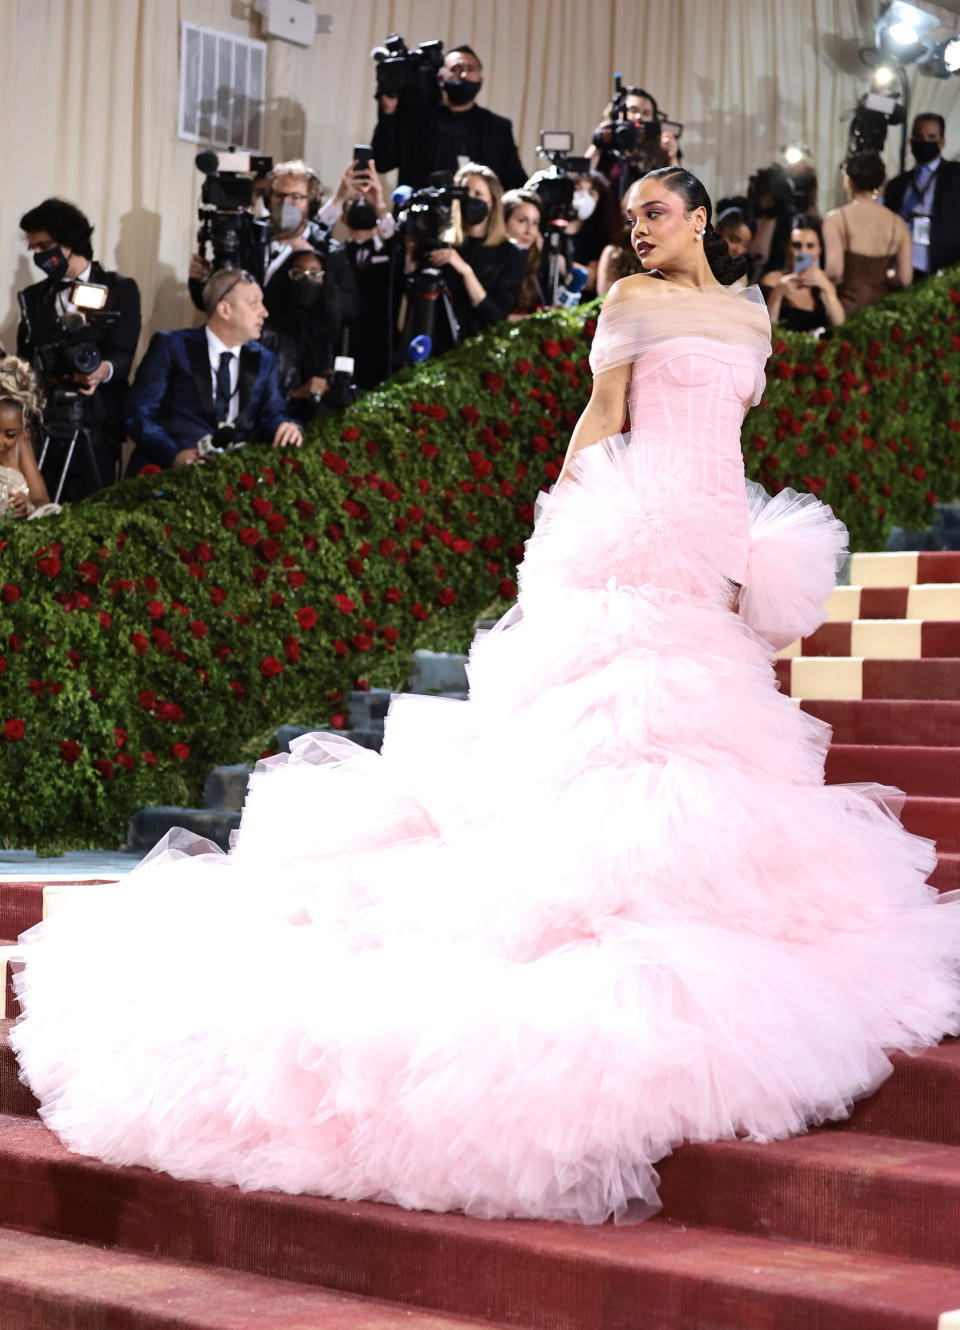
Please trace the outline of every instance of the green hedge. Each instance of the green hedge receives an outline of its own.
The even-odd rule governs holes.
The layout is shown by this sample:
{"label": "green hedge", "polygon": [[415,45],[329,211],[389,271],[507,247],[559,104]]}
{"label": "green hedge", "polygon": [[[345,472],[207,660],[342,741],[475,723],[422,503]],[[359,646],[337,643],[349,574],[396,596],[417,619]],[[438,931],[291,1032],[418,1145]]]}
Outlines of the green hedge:
{"label": "green hedge", "polygon": [[[346,724],[345,695],[356,686],[404,686],[415,646],[465,648],[476,615],[515,596],[515,567],[530,529],[536,492],[556,476],[571,428],[589,393],[588,353],[596,306],[497,328],[441,360],[404,373],[342,414],[317,424],[301,451],[285,454],[258,446],[208,465],[135,478],[50,520],[3,524],[0,538],[0,831],[6,845],[47,849],[121,843],[132,810],[151,803],[195,803],[210,765],[259,757],[279,722]],[[951,498],[957,416],[957,293],[948,274],[865,311],[827,343],[796,335],[776,340],[766,399],[744,423],[747,473],[775,489],[786,483],[814,489],[848,522],[856,548],[877,547],[891,523],[924,527],[934,495]]]}

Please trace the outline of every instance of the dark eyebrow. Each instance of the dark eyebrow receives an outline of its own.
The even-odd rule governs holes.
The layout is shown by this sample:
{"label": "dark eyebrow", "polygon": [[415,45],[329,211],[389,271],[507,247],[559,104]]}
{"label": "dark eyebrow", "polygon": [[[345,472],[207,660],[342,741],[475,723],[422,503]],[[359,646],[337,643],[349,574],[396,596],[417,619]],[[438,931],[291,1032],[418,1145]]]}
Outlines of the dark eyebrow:
{"label": "dark eyebrow", "polygon": [[647,202],[641,205],[642,208],[648,208],[654,206],[665,206],[665,202],[660,200],[655,200]]}

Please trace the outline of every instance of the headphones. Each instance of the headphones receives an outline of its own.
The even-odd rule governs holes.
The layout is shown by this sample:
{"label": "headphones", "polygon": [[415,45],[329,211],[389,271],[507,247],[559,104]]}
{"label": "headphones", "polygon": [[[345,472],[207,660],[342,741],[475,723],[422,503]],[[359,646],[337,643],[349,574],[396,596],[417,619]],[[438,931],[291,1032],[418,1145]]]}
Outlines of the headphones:
{"label": "headphones", "polygon": [[[310,167],[305,167],[296,171],[284,172],[279,174],[289,174],[305,178],[309,181],[308,192],[310,187],[315,187],[317,192],[315,197],[308,198],[307,215],[307,220],[313,220],[319,211],[323,192],[322,183],[318,175]],[[272,204],[272,189],[268,186],[264,191],[263,200],[269,211]]]}

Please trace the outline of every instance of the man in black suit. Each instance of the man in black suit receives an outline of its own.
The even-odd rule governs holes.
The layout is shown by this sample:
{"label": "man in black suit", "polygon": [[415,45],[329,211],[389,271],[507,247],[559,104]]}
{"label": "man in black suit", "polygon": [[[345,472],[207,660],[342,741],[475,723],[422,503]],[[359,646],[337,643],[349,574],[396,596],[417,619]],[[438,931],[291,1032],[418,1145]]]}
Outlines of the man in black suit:
{"label": "man in black suit", "polygon": [[943,117],[934,113],[921,113],[914,118],[910,142],[916,165],[913,170],[897,176],[886,184],[883,201],[886,206],[904,218],[912,233],[914,282],[921,280],[946,266],[960,262],[960,163],[944,160],[942,155],[945,144],[945,123]]}
{"label": "man in black suit", "polygon": [[434,171],[455,172],[461,164],[472,161],[488,166],[498,177],[505,189],[520,188],[528,177],[519,157],[509,120],[475,104],[484,80],[481,62],[469,46],[463,45],[450,49],[437,76],[442,98],[434,107],[406,106],[402,98],[379,96],[379,119],[370,142],[379,172],[398,168],[399,182],[416,189],[426,185]]}
{"label": "man in black suit", "polygon": [[[63,317],[83,317],[71,301],[75,282],[86,282],[107,287],[105,310],[116,315],[97,332],[91,319],[92,331],[102,354],[100,366],[90,374],[73,374],[71,382],[57,385],[86,399],[82,421],[88,430],[96,465],[95,474],[85,448],[77,448],[65,480],[62,498],[76,501],[115,478],[124,432],[124,405],[128,378],[141,329],[140,294],[135,280],[104,269],[93,257],[91,241],[93,227],[79,208],[61,199],[49,198],[23,215],[19,222],[29,249],[46,279],[20,291],[21,318],[17,338],[17,355],[34,363],[38,351],[60,340],[64,334]],[[50,493],[54,493],[66,456],[64,447],[51,447],[44,469]],[[52,394],[48,376],[42,371],[49,404]],[[55,417],[48,407],[47,424]]]}
{"label": "man in black suit", "polygon": [[266,315],[261,289],[251,275],[242,270],[219,270],[204,285],[204,303],[209,319],[204,327],[155,333],[138,371],[127,401],[127,429],[137,445],[126,470],[130,476],[150,463],[162,467],[196,464],[202,460],[198,446],[203,437],[213,435],[221,424],[231,424],[237,440],[270,439],[275,447],[301,444],[301,429],[289,419],[279,385],[276,356],[257,341]]}

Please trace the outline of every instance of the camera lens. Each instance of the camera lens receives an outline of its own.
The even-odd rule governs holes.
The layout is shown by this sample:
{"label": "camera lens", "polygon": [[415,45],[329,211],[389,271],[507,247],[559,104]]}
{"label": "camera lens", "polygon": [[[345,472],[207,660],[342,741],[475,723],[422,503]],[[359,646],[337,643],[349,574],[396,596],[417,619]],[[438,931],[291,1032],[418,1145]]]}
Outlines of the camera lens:
{"label": "camera lens", "polygon": [[99,368],[102,358],[100,350],[94,343],[84,343],[72,348],[72,359],[74,368],[77,373],[85,375],[91,374]]}

